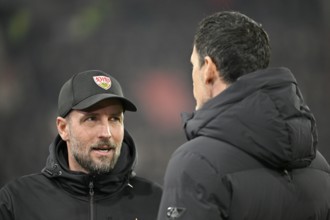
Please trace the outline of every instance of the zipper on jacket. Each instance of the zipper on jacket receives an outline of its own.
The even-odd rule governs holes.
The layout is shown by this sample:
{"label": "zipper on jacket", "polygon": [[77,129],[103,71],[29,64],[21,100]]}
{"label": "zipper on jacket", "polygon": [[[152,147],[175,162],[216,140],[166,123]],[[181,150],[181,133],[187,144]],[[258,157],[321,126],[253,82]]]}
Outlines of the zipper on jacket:
{"label": "zipper on jacket", "polygon": [[90,203],[90,220],[94,220],[94,186],[93,181],[90,181],[89,186]]}

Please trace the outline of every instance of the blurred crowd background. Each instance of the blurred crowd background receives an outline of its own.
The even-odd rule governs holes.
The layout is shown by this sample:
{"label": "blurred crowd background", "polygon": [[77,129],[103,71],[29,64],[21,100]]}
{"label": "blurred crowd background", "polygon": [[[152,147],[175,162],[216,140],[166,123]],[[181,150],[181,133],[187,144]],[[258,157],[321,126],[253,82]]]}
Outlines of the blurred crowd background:
{"label": "blurred crowd background", "polygon": [[126,127],[135,139],[138,153],[137,173],[162,184],[165,168],[172,152],[185,141],[179,113],[194,111],[194,100],[192,94],[191,68],[190,59],[193,37],[198,22],[206,16],[214,12],[224,10],[233,10],[242,12],[261,23],[270,36],[272,49],[272,57],[271,66],[287,66],[295,74],[306,101],[314,113],[318,124],[319,138],[318,148],[330,162],[330,1],[324,0],[267,0],[93,0],[42,0],[19,1],[15,0],[1,0],[0,5],[0,186],[19,176],[40,171],[44,166],[48,152],[48,147],[57,134],[55,123],[57,112],[57,97],[61,86],[72,74],[89,69],[100,69],[116,77],[122,84],[125,95],[135,102],[140,110],[136,113],[127,112],[125,117]]}

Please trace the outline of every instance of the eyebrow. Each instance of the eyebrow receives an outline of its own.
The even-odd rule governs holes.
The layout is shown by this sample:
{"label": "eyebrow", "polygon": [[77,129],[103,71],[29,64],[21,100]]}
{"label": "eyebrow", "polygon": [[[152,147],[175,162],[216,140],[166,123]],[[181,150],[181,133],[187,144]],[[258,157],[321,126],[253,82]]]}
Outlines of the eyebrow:
{"label": "eyebrow", "polygon": [[[94,116],[101,114],[95,111],[98,111],[96,110],[77,110],[83,114],[83,116],[87,116],[96,115]],[[119,116],[123,115],[124,112],[119,110],[120,111],[115,111],[110,113],[109,115],[114,116]]]}
{"label": "eyebrow", "polygon": [[190,57],[190,63],[193,64],[192,54]]}
{"label": "eyebrow", "polygon": [[[84,110],[80,111],[85,115],[99,115],[100,113],[93,111],[82,111]],[[117,112],[112,112],[108,114],[110,115],[120,115],[124,112],[122,111],[115,111]]]}

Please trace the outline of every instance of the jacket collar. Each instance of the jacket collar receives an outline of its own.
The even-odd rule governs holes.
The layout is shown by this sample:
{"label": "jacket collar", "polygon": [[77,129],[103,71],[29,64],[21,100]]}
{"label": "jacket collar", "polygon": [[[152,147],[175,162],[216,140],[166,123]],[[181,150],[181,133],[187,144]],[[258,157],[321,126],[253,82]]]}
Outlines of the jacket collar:
{"label": "jacket collar", "polygon": [[220,140],[231,144],[258,159],[273,168],[286,169],[290,169],[308,166],[315,156],[317,140],[317,134],[314,116],[306,105],[300,92],[295,79],[289,69],[285,68],[270,68],[250,73],[241,77],[224,91],[204,104],[200,109],[189,115],[185,114],[183,118],[185,132],[188,140],[201,136],[205,136]]}

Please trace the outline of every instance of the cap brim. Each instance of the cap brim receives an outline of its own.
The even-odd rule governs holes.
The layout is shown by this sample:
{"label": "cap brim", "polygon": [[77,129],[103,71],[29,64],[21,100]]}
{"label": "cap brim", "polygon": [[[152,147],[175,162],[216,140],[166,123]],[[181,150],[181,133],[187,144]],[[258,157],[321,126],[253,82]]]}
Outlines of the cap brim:
{"label": "cap brim", "polygon": [[111,94],[99,94],[92,96],[85,99],[76,105],[72,107],[72,109],[79,110],[81,110],[86,109],[103,100],[108,99],[117,99],[121,101],[123,105],[125,111],[133,111],[133,112],[137,111],[137,109],[135,105],[129,100],[126,98],[119,96]]}

